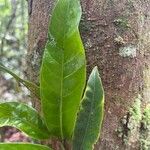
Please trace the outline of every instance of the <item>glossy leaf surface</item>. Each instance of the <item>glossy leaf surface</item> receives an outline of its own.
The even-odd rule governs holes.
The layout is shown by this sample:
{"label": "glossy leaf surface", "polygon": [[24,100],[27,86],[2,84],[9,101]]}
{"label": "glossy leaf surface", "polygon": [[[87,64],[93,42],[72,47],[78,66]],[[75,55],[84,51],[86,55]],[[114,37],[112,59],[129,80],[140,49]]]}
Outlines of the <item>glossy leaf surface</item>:
{"label": "glossy leaf surface", "polygon": [[76,116],[85,83],[85,57],[84,50],[78,29],[78,27],[81,15],[81,9],[80,4],[78,0],[59,0],[53,12],[49,29],[49,39],[46,46],[43,59],[40,78],[42,106],[46,123],[52,136],[56,136],[62,139],[66,138],[70,138],[73,132]]}
{"label": "glossy leaf surface", "polygon": [[98,72],[97,67],[95,67],[92,72],[89,78],[85,92],[83,99],[81,108],[78,115],[75,128],[73,140],[73,150],[92,150],[93,148],[93,146],[96,142],[99,136],[99,134],[103,118],[104,100],[104,93],[100,77]]}
{"label": "glossy leaf surface", "polygon": [[28,135],[36,139],[45,139],[49,138],[49,133],[42,119],[36,111],[32,108],[24,104],[16,102],[8,102],[6,103],[1,103],[0,106],[0,127],[5,126],[12,126],[17,128],[21,130],[27,134]]}
{"label": "glossy leaf surface", "polygon": [[20,143],[0,143],[0,150],[53,150],[45,146],[34,144]]}
{"label": "glossy leaf surface", "polygon": [[7,68],[2,65],[0,65],[0,70],[3,71],[7,72],[8,73],[14,77],[15,78],[17,82],[21,83],[34,94],[35,94],[36,97],[40,99],[40,88],[35,84],[29,81],[21,79],[21,78]]}

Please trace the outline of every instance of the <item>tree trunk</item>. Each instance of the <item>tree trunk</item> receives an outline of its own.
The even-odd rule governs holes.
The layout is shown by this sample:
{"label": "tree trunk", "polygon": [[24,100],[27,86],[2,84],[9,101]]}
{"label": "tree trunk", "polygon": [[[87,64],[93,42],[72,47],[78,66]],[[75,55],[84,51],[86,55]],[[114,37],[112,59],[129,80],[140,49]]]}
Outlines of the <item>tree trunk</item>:
{"label": "tree trunk", "polygon": [[[33,81],[38,84],[39,84],[39,73],[43,51],[45,44],[47,40],[48,22],[49,22],[50,12],[51,14],[54,1],[53,3],[51,0],[28,0],[28,6],[29,22],[28,39],[28,43],[27,62],[27,71],[26,71],[28,79],[32,81]],[[40,110],[40,106],[39,101],[36,101],[36,99],[33,99],[32,102],[34,107],[38,110]]]}
{"label": "tree trunk", "polygon": [[[150,109],[150,49],[150,0],[81,0],[83,11],[82,20],[80,25],[80,29],[86,50],[88,73],[96,65],[99,67],[105,91],[105,115],[103,127],[100,140],[95,146],[95,150],[146,150],[150,149],[150,120],[144,111]],[[29,33],[28,64],[28,77],[38,83],[39,71],[43,50],[47,37],[49,15],[52,10],[53,4],[52,0],[29,0]]]}

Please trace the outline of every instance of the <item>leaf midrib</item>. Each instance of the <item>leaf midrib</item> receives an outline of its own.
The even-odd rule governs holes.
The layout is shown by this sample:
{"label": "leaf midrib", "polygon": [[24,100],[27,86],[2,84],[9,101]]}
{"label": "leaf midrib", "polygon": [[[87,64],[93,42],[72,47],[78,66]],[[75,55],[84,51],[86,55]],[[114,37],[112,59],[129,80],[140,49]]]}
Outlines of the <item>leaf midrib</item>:
{"label": "leaf midrib", "polygon": [[[65,29],[63,35],[62,47],[63,55],[62,54],[62,59],[61,74],[61,84],[60,99],[60,111],[59,109],[60,113],[60,130],[61,134],[60,132],[61,136],[62,141],[64,139],[63,126],[63,103],[62,105],[63,97],[63,87],[64,81],[63,83],[64,79],[64,40],[66,36],[66,34],[65,34],[67,29],[65,27],[66,31]],[[64,20],[67,22],[68,18],[68,12],[67,14],[67,15]],[[69,9],[70,4],[70,0],[69,1],[69,3],[67,9],[67,13]]]}
{"label": "leaf midrib", "polygon": [[61,138],[63,139],[64,138],[62,124],[63,124],[62,120],[63,118],[62,113],[62,109],[63,105],[62,107],[63,93],[63,80],[64,72],[63,74],[64,70],[63,72],[64,67],[63,62],[64,64],[64,55],[62,56],[62,60],[61,73],[61,87],[60,91],[61,89],[60,94],[60,111],[59,109],[60,113],[60,126]]}

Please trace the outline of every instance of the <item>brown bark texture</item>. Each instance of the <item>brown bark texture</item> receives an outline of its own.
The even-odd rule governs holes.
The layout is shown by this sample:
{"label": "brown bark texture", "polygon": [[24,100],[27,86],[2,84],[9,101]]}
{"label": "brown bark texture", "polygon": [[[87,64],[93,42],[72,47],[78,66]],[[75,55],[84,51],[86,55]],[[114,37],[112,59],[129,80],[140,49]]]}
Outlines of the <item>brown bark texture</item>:
{"label": "brown bark texture", "polygon": [[[80,30],[86,52],[88,73],[96,64],[99,68],[105,91],[105,114],[102,132],[99,142],[95,146],[95,150],[150,150],[150,121],[148,117],[145,123],[145,110],[150,108],[150,0],[81,0],[83,11],[82,19],[80,25]],[[38,83],[40,65],[44,46],[47,39],[47,34],[49,17],[52,11],[54,0],[33,0],[28,2],[29,4],[29,29],[28,44],[29,42],[27,60],[28,69],[27,71],[29,79]]]}

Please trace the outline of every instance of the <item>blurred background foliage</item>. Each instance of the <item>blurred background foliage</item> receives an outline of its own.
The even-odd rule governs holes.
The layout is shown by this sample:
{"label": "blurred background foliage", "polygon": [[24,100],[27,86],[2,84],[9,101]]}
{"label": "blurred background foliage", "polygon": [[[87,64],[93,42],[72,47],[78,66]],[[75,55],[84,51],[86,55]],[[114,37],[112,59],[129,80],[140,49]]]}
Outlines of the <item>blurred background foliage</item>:
{"label": "blurred background foliage", "polygon": [[[28,19],[28,12],[27,1],[25,0],[0,0],[0,64],[2,64],[21,77],[24,78],[23,74],[26,68],[25,60],[27,49],[27,41]],[[11,101],[17,101],[28,102],[29,104],[30,100],[28,94],[29,94],[26,88],[22,87],[16,83],[16,82],[11,76],[6,73],[0,71],[0,102]],[[13,142],[22,141],[26,142],[31,140],[18,130],[14,128],[8,127],[4,127],[0,128],[0,142]]]}
{"label": "blurred background foliage", "polygon": [[[23,72],[25,69],[25,57],[27,50],[27,40],[28,20],[27,0],[0,0],[0,63],[6,66],[7,67],[15,73],[22,77],[23,77]],[[26,95],[25,88],[21,88],[15,81],[11,76],[6,73],[4,73],[0,72],[0,102],[5,101],[18,100],[25,99]],[[25,92],[17,92],[23,90]]]}

